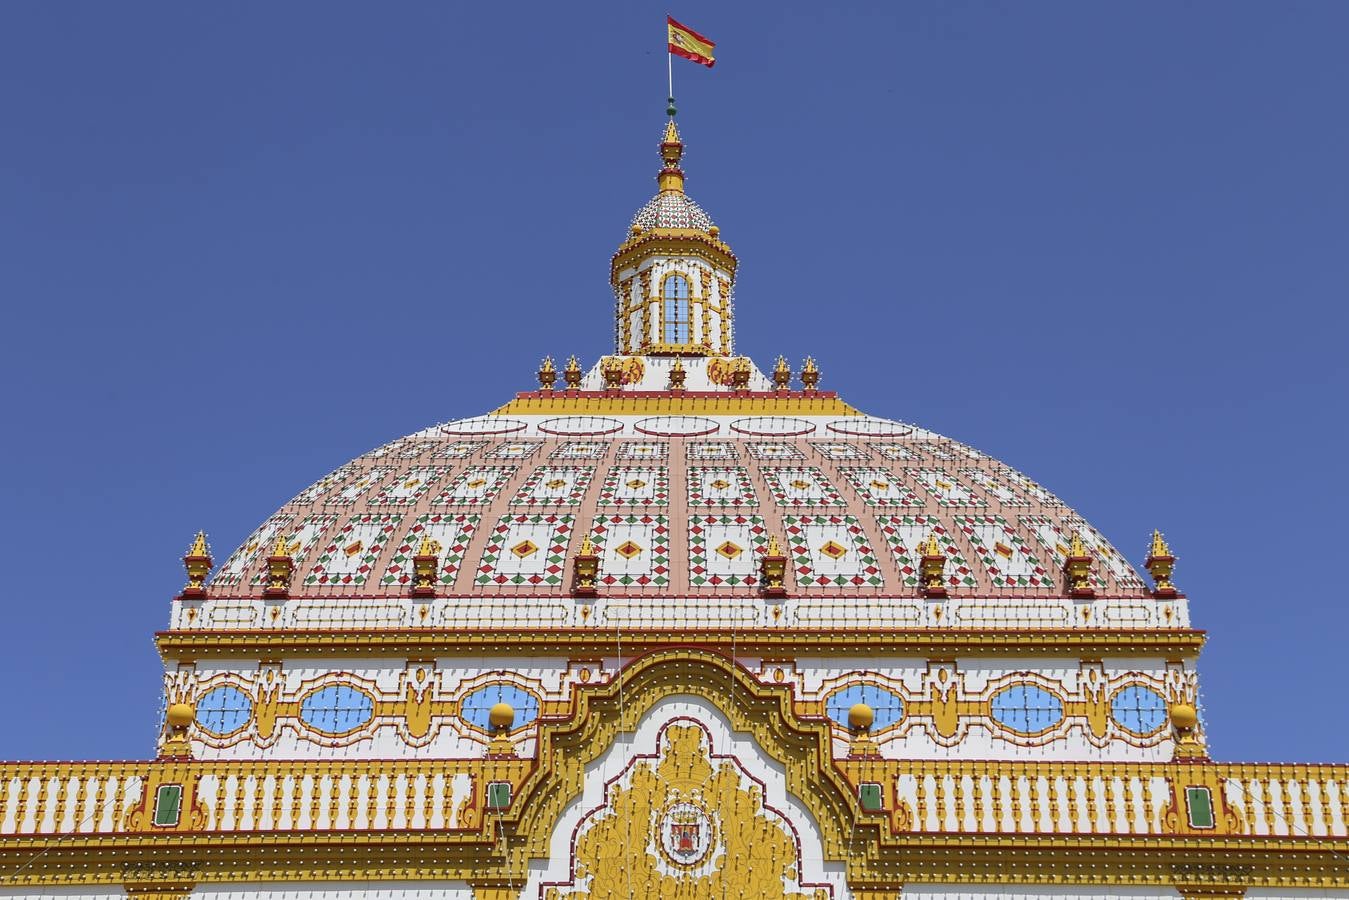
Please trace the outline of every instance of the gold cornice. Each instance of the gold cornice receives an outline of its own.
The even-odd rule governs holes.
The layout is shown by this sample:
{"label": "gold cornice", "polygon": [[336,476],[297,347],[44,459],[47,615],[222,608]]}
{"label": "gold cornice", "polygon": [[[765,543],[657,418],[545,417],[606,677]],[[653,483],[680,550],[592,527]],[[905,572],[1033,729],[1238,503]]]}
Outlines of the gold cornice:
{"label": "gold cornice", "polygon": [[749,395],[729,393],[683,395],[670,392],[620,392],[616,394],[554,391],[550,395],[539,391],[522,394],[493,411],[492,415],[598,415],[662,415],[666,414],[715,415],[859,416],[863,414],[829,391],[807,396],[803,391],[791,396]]}
{"label": "gold cornice", "polygon": [[733,276],[736,271],[739,261],[727,244],[697,229],[652,229],[625,241],[611,259],[611,283],[616,284],[617,274],[625,268],[637,265],[641,260],[654,255],[697,257]]}
{"label": "gold cornice", "polygon": [[[992,629],[963,631],[944,629],[814,629],[749,630],[682,628],[624,631],[621,642],[625,653],[635,654],[663,648],[699,647],[735,649],[745,654],[806,655],[915,654],[925,657],[971,655],[1010,657],[1056,655],[1100,657],[1151,655],[1174,659],[1197,656],[1206,639],[1203,630],[1027,630]],[[497,629],[379,629],[332,631],[174,631],[157,633],[156,643],[165,661],[229,657],[264,657],[342,654],[356,657],[479,654],[485,651],[533,655],[613,652],[615,633],[597,628]]]}

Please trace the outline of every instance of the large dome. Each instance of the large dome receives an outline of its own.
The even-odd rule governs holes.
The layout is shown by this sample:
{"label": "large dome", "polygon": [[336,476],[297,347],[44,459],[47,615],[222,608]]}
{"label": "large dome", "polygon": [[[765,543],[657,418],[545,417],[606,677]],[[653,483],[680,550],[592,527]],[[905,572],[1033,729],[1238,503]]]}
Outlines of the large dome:
{"label": "large dome", "polygon": [[[710,616],[801,625],[861,626],[921,614],[920,545],[934,534],[947,557],[943,577],[952,605],[964,598],[1000,598],[1000,615],[1034,626],[1072,625],[1070,604],[1044,601],[1066,597],[1063,564],[1076,534],[1095,560],[1090,580],[1097,597],[1146,599],[1118,622],[1131,625],[1155,608],[1138,574],[1098,531],[1038,483],[977,449],[921,428],[863,415],[519,415],[506,412],[440,424],[384,445],[324,475],[269,517],[220,569],[210,587],[213,597],[254,597],[266,580],[266,558],[282,533],[296,568],[289,596],[327,601],[406,597],[412,578],[412,559],[425,535],[441,545],[437,590],[465,601],[505,595],[531,598],[538,619],[558,625],[575,619],[570,607],[537,605],[538,599],[571,597],[570,561],[588,533],[600,558],[600,621],[637,624],[653,613],[672,624],[699,625]],[[775,610],[745,601],[760,594],[759,563],[772,537],[781,541],[791,565],[787,596]],[[982,601],[968,610],[970,626],[993,609]],[[862,606],[836,605],[844,597],[869,598]],[[659,602],[614,604],[618,598]],[[1033,602],[1009,607],[1013,597]],[[306,609],[291,603],[287,615]]]}

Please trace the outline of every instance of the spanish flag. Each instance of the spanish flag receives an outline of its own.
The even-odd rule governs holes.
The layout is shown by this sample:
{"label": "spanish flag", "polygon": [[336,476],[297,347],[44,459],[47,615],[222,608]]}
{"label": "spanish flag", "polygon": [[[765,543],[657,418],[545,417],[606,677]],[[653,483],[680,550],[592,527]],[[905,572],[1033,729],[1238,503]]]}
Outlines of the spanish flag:
{"label": "spanish flag", "polygon": [[711,68],[715,65],[714,53],[715,43],[707,38],[667,16],[668,44],[670,53]]}

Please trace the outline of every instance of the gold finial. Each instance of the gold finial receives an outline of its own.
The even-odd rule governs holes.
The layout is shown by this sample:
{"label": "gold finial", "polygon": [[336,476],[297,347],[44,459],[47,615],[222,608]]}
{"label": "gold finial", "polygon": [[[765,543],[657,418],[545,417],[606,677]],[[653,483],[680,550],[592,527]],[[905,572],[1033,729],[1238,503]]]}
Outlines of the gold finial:
{"label": "gold finial", "polygon": [[564,381],[568,389],[574,389],[579,387],[583,374],[576,356],[572,354],[569,358],[564,371]]}
{"label": "gold finial", "polygon": [[770,534],[765,551],[759,562],[760,587],[763,597],[775,599],[785,598],[787,594],[785,583],[787,572],[787,559],[776,534]]}
{"label": "gold finial", "polygon": [[875,742],[870,736],[870,731],[875,719],[874,709],[866,703],[860,702],[851,706],[848,713],[848,721],[853,734],[849,748],[849,758],[860,758],[879,757],[879,750]]}
{"label": "gold finial", "polygon": [[266,560],[267,570],[267,585],[264,591],[264,597],[273,598],[286,598],[289,594],[289,586],[294,568],[294,560],[290,552],[286,534],[279,534],[271,554]]}
{"label": "gold finial", "polygon": [[573,577],[572,592],[573,596],[586,599],[594,598],[598,595],[597,580],[599,568],[599,558],[590,534],[586,533],[583,538],[579,548],[572,560]]}
{"label": "gold finial", "polygon": [[936,531],[932,531],[920,545],[920,578],[922,595],[928,598],[943,598],[948,596],[944,573],[946,557]]}
{"label": "gold finial", "polygon": [[1091,583],[1092,557],[1087,550],[1079,532],[1075,531],[1070,542],[1070,547],[1062,568],[1067,583],[1069,594],[1072,598],[1085,599],[1094,597],[1095,593]]}
{"label": "gold finial", "polygon": [[672,390],[683,390],[686,378],[686,372],[680,359],[676,357],[674,364],[671,368],[669,374],[669,388]]}
{"label": "gold finial", "polygon": [[1157,598],[1173,598],[1178,596],[1178,592],[1171,579],[1176,560],[1161,532],[1154,529],[1149,557],[1144,562],[1155,582],[1153,596]]}
{"label": "gold finial", "polygon": [[683,152],[683,144],[673,117],[668,122],[660,148],[660,152],[664,165],[658,176],[659,191],[673,191],[682,193],[684,189],[684,174],[679,165]]}
{"label": "gold finial", "polygon": [[180,595],[180,599],[201,599],[206,596],[205,583],[213,564],[204,531],[199,531],[196,535],[192,546],[183,558],[188,580]]}
{"label": "gold finial", "polygon": [[614,356],[607,356],[602,358],[600,368],[606,390],[616,390],[621,389],[625,373],[624,364],[622,358]]}
{"label": "gold finial", "polygon": [[789,388],[791,379],[791,370],[783,356],[779,356],[775,365],[773,372],[773,380],[775,387],[779,390],[786,390]]}
{"label": "gold finial", "polygon": [[547,390],[551,390],[556,380],[556,370],[551,356],[547,356],[543,360],[539,369],[537,375],[541,388]]}
{"label": "gold finial", "polygon": [[414,598],[425,598],[434,597],[437,575],[442,547],[439,542],[431,539],[428,532],[424,531],[417,551],[413,558],[413,582],[411,594]]}
{"label": "gold finial", "polygon": [[803,386],[808,390],[816,390],[820,379],[820,372],[815,362],[812,357],[808,356],[804,361],[800,376]]}

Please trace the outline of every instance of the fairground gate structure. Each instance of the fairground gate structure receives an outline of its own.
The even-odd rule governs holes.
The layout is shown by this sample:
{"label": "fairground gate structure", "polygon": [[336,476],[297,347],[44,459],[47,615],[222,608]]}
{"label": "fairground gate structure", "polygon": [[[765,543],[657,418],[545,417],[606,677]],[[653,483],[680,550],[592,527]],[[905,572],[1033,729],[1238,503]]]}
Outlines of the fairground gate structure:
{"label": "fairground gate structure", "polygon": [[308,485],[221,561],[200,534],[184,558],[188,577],[156,642],[164,664],[165,717],[156,760],[0,764],[0,895],[11,897],[263,900],[612,900],[618,898],[875,900],[1349,897],[1349,766],[1215,763],[1207,755],[1195,667],[1204,639],[1171,575],[1176,560],[1161,533],[1147,541],[1146,578],[1100,533],[1043,486],[976,449],[918,426],[865,414],[824,388],[815,361],[760,368],[734,349],[736,257],[715,223],[684,191],[683,142],[672,117],[661,140],[657,195],[638,210],[612,259],[614,352],[584,366],[574,357],[540,364],[536,385],[490,413],[449,421],[385,444]]}

